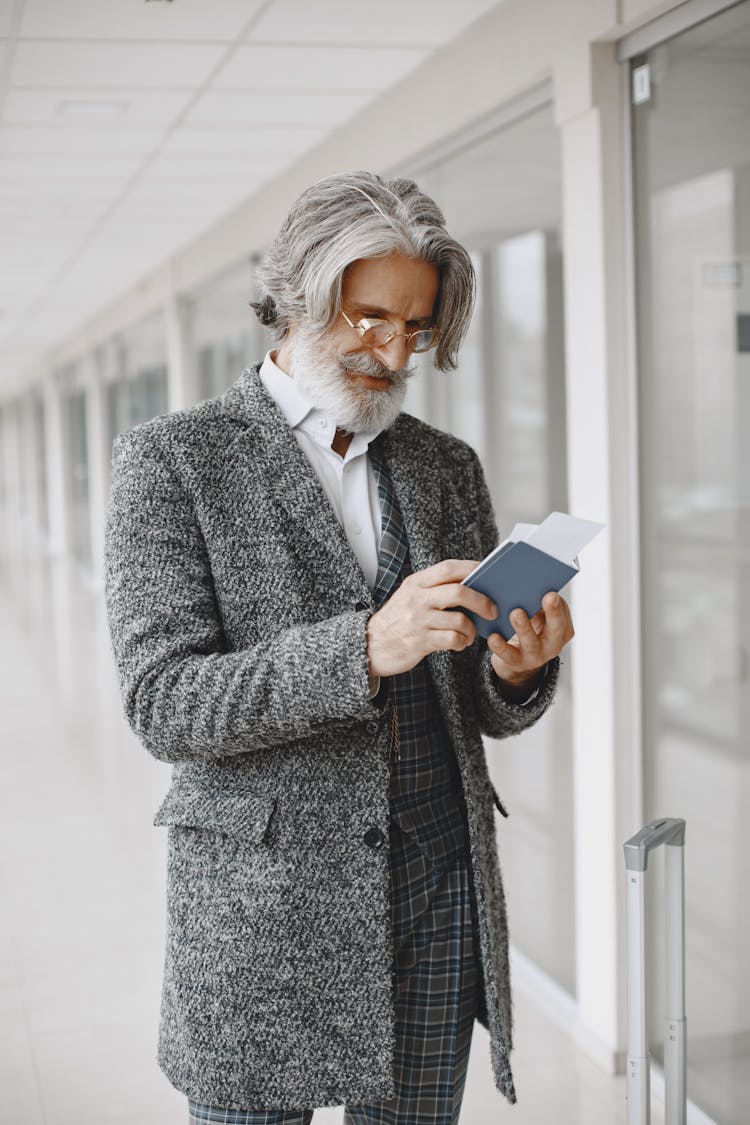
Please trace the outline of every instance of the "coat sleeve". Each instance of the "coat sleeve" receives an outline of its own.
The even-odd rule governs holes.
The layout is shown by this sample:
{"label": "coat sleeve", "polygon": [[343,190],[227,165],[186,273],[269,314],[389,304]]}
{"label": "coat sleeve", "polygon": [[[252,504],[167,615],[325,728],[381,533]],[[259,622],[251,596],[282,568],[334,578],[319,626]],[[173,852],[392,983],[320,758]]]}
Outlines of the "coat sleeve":
{"label": "coat sleeve", "polygon": [[207,549],[189,496],[178,475],[157,448],[126,435],[115,444],[112,482],[105,532],[105,596],[107,615],[126,719],[150,753],[164,761],[214,759],[287,743],[333,724],[377,717],[378,709],[369,698],[365,632],[368,612],[351,611],[314,624],[289,628],[269,640],[239,651],[228,651],[216,602]]}
{"label": "coat sleeve", "polygon": [[[507,702],[499,692],[498,679],[491,665],[491,655],[483,639],[478,638],[476,643],[479,647],[479,664],[475,681],[475,697],[481,732],[497,739],[516,734],[536,722],[546,711],[554,698],[559,672],[559,658],[550,661],[545,678],[537,696],[529,704],[515,704]],[[478,458],[472,451],[472,460],[474,475],[474,494],[477,498],[479,526],[483,558],[498,545],[499,538],[493,508],[483,471]]]}

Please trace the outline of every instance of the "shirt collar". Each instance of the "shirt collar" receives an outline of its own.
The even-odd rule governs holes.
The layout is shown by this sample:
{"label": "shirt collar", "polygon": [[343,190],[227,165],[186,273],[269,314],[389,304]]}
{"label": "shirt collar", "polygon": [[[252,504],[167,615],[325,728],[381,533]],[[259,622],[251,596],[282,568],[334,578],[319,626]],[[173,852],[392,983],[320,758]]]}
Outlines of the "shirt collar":
{"label": "shirt collar", "polygon": [[[277,366],[269,351],[266,355],[260,369],[260,378],[267,390],[278,406],[291,429],[302,429],[319,445],[330,448],[336,429],[334,422],[312,404],[300,391],[294,379]],[[369,432],[359,432],[354,434],[344,459],[346,461],[367,451],[369,445],[378,435],[380,430]]]}
{"label": "shirt collar", "polygon": [[270,351],[266,355],[260,369],[259,376],[267,390],[278,406],[291,428],[295,429],[314,408],[307,398],[300,392],[294,380],[275,364]]}

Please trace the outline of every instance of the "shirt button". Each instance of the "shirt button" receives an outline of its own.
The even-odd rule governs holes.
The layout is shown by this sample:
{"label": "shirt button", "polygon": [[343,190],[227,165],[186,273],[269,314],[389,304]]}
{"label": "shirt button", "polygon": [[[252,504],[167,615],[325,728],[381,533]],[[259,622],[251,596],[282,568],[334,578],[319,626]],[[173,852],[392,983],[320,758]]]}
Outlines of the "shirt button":
{"label": "shirt button", "polygon": [[370,827],[364,835],[364,841],[370,848],[377,849],[381,848],[384,842],[384,836],[380,829],[376,827]]}
{"label": "shirt button", "polygon": [[372,735],[379,733],[380,726],[378,722],[372,720],[367,723],[366,728],[367,732]]}
{"label": "shirt button", "polygon": [[319,426],[324,429],[327,427],[327,420],[323,418],[322,417],[319,421]]}
{"label": "shirt button", "polygon": [[359,524],[355,524],[354,526],[353,524],[352,530],[355,535],[360,535],[362,532],[362,528]]}

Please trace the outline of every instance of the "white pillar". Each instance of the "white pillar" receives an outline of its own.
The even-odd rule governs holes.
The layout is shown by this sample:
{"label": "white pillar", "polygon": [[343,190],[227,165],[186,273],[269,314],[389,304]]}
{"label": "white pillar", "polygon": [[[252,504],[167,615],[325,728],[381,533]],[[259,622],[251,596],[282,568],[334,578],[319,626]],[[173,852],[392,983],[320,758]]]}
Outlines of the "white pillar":
{"label": "white pillar", "polygon": [[48,551],[55,556],[65,554],[69,548],[70,532],[69,498],[66,486],[66,444],[61,391],[59,384],[51,372],[42,385],[45,408],[45,428],[48,511]]}
{"label": "white pillar", "polygon": [[90,539],[91,543],[91,573],[94,584],[101,587],[103,581],[103,550],[104,528],[108,489],[109,467],[109,451],[107,447],[106,402],[104,385],[93,356],[89,356],[85,361],[84,384],[86,399],[86,421]]}
{"label": "white pillar", "polygon": [[178,297],[174,292],[170,290],[164,307],[167,347],[167,405],[169,411],[180,410],[188,407],[196,401],[197,393],[194,358],[191,343],[191,306],[187,301]]}
{"label": "white pillar", "polygon": [[22,397],[19,404],[20,446],[23,506],[23,523],[28,532],[29,541],[33,546],[41,534],[42,524],[42,498],[39,494],[37,469],[39,454],[34,414],[34,396],[31,388]]}
{"label": "white pillar", "polygon": [[19,425],[19,412],[16,400],[4,402],[0,420],[2,430],[0,448],[2,458],[0,469],[3,479],[4,505],[2,530],[4,547],[4,551],[14,555],[20,546],[22,513],[21,492]]}
{"label": "white pillar", "polygon": [[624,964],[624,874],[622,846],[639,814],[636,780],[640,758],[638,627],[639,618],[635,402],[628,299],[628,259],[629,199],[626,187],[626,105],[621,72],[612,43],[561,50],[556,69],[556,106],[562,149],[569,503],[572,514],[604,522],[608,529],[584,552],[581,574],[570,589],[577,636],[571,648],[574,759],[577,999],[581,1033],[593,1056],[611,1072],[622,1067],[625,1041]]}

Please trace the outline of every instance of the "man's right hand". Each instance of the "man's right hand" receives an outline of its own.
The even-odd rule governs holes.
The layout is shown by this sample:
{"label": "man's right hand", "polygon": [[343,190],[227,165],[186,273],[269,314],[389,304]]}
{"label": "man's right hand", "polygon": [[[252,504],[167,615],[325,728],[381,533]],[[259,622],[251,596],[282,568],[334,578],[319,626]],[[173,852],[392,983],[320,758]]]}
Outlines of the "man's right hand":
{"label": "man's right hand", "polygon": [[497,616],[498,609],[487,596],[460,584],[479,564],[472,560],[445,560],[406,577],[400,587],[369,620],[367,627],[367,651],[370,675],[384,677],[407,671],[414,667],[428,654],[435,651],[460,651],[472,644],[476,636],[476,628],[473,621],[456,607],[463,607],[489,620]]}

